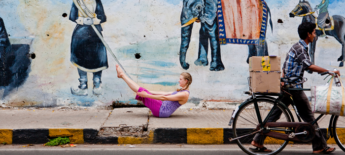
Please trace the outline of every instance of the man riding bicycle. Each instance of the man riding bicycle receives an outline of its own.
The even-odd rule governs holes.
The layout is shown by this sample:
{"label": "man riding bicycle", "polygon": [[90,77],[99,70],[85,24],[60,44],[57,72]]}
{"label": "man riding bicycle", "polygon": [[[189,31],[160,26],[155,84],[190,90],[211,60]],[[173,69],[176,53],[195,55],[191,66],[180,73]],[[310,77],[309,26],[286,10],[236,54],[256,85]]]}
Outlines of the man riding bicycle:
{"label": "man riding bicycle", "polygon": [[[303,88],[303,83],[304,79],[303,76],[305,70],[321,73],[327,72],[334,73],[340,75],[340,71],[329,71],[321,67],[312,64],[308,52],[308,44],[314,41],[316,34],[315,30],[316,26],[314,23],[306,22],[299,25],[298,30],[299,36],[301,40],[292,46],[290,50],[287,54],[285,62],[283,66],[283,73],[282,77],[286,79],[296,79],[289,83],[282,83],[282,85],[288,86],[291,88]],[[300,113],[301,118],[306,122],[312,122],[315,120],[314,115],[311,109],[309,101],[303,90],[291,90],[290,92],[293,100],[296,105],[297,109]],[[327,143],[320,130],[315,134],[315,137],[312,142],[313,148],[313,153],[324,153],[326,154],[335,151],[335,148],[327,147]],[[250,150],[257,152],[270,152],[272,151],[262,146],[265,139],[265,136],[258,134],[256,134],[251,144],[257,148]],[[283,111],[276,109],[273,113],[268,120],[268,122],[276,122],[280,117]],[[291,96],[285,93],[282,101],[287,107],[292,103]]]}

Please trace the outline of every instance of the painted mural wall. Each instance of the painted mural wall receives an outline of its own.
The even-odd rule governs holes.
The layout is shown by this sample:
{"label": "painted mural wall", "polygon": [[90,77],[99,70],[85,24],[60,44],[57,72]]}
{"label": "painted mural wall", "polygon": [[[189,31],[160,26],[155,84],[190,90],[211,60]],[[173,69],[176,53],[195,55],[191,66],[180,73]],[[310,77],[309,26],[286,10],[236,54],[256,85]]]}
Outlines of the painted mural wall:
{"label": "painted mural wall", "polygon": [[[297,29],[298,25],[304,20],[316,21],[314,15],[306,16],[317,7],[319,11],[313,14],[320,16],[318,22],[326,31],[318,30],[318,42],[312,48],[316,65],[329,69],[337,68],[345,75],[345,70],[342,66],[345,52],[345,28],[340,24],[345,14],[345,10],[338,6],[345,6],[345,1],[339,0],[315,0],[311,1],[289,0],[247,0],[243,1],[227,0],[77,0],[85,12],[80,12],[72,0],[0,0],[0,62],[0,102],[10,106],[107,106],[116,101],[136,104],[135,95],[126,85],[123,81],[117,78],[115,67],[116,61],[111,53],[113,53],[130,76],[143,87],[152,90],[170,91],[178,88],[179,73],[187,71],[193,75],[193,83],[190,88],[191,92],[190,101],[197,103],[201,100],[213,100],[242,101],[248,97],[242,93],[248,89],[247,78],[249,74],[247,61],[249,56],[258,55],[276,55],[281,56],[283,61],[290,47],[299,40]],[[324,84],[323,78],[315,74],[306,74],[309,80],[304,87]],[[332,18],[323,18],[329,14]]]}

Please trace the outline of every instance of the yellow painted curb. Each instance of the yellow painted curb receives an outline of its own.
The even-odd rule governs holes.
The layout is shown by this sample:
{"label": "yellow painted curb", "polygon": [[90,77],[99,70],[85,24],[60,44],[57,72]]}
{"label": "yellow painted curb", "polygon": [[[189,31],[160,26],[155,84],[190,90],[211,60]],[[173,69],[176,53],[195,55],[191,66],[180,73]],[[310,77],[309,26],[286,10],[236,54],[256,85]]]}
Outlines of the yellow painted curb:
{"label": "yellow painted curb", "polygon": [[[344,141],[345,137],[345,129],[343,128],[337,128],[337,134],[339,139],[341,139],[342,143]],[[330,138],[327,142],[327,144],[336,144],[335,140],[333,139],[335,138]]]}
{"label": "yellow painted curb", "polygon": [[130,137],[118,137],[118,144],[143,144],[143,139],[145,138]]}
{"label": "yellow painted curb", "polygon": [[222,128],[190,128],[188,129],[187,130],[187,143],[190,144],[223,144],[224,142],[224,136],[223,138],[224,132]]}
{"label": "yellow painted curb", "polygon": [[69,137],[70,141],[70,143],[78,144],[82,144],[84,143],[83,130],[84,129],[49,129],[49,137]]}
{"label": "yellow painted curb", "polygon": [[154,133],[155,132],[151,131],[150,130],[149,137],[145,138],[131,137],[118,137],[118,144],[151,144],[153,143]]}
{"label": "yellow painted curb", "polygon": [[0,129],[0,144],[6,143],[7,144],[12,144],[13,130],[7,129]]}
{"label": "yellow painted curb", "polygon": [[146,144],[152,144],[154,139],[154,131],[150,131],[149,136],[146,140],[146,142],[145,140]]}

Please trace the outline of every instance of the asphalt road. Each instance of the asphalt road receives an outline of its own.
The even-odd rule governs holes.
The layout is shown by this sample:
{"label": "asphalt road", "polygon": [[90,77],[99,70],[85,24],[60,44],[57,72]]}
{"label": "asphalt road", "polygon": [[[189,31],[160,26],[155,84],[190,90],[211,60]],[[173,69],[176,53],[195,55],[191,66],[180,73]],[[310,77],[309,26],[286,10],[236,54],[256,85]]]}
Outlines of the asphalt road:
{"label": "asphalt road", "polygon": [[[72,148],[70,147],[63,148],[61,147],[45,147],[41,145],[30,146],[24,145],[12,145],[8,146],[0,146],[0,155],[59,155],[63,154],[84,155],[149,155],[210,155],[215,155],[213,154],[222,155],[246,155],[235,145],[78,145]],[[290,145],[292,146],[287,146],[281,154],[282,155],[307,155],[311,154],[311,145]],[[342,155],[345,153],[338,148],[337,147],[337,151],[332,155]]]}

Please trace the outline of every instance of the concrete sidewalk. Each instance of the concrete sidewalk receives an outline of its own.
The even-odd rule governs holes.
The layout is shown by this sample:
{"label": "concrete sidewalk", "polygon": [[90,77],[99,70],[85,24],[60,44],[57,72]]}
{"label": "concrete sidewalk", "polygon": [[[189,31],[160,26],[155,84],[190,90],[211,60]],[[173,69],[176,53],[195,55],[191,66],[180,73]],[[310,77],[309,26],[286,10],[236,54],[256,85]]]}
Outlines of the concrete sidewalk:
{"label": "concrete sidewalk", "polygon": [[[211,110],[208,108],[197,107],[191,104],[187,104],[178,109],[170,118],[159,118],[153,117],[148,108],[120,108],[111,110],[85,109],[81,108],[77,109],[65,109],[61,108],[43,109],[12,109],[0,108],[0,143],[15,144],[42,144],[47,142],[49,138],[69,136],[72,143],[111,144],[139,144],[166,143],[189,144],[229,144],[228,138],[232,136],[232,129],[228,125],[234,106],[229,106],[223,110]],[[329,121],[322,121],[327,123]],[[328,125],[321,125],[326,127]]]}

